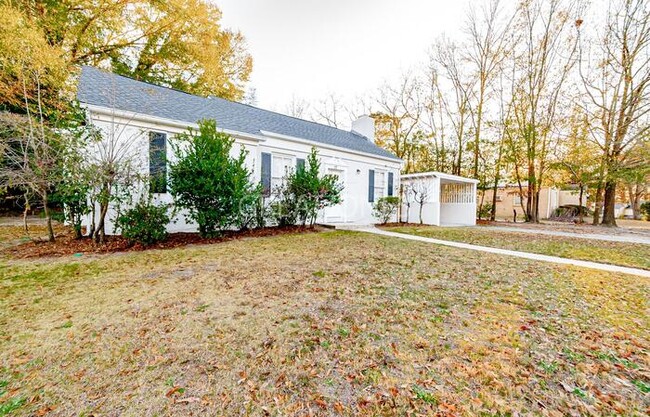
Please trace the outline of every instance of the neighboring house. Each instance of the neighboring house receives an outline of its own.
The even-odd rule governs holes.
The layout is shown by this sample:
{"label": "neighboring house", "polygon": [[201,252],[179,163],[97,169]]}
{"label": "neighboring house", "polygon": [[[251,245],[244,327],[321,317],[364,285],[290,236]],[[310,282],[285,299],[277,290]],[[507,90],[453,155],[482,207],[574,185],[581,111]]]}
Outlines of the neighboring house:
{"label": "neighboring house", "polygon": [[616,218],[633,218],[633,210],[630,205],[631,204],[621,203],[615,203],[615,207],[614,214]]}
{"label": "neighboring house", "polygon": [[422,223],[431,225],[442,226],[476,225],[477,186],[478,180],[437,172],[425,172],[416,174],[402,175],[401,179],[402,189],[402,197],[401,220],[416,223],[420,223],[420,206],[422,202]]}
{"label": "neighboring house", "polygon": [[[103,137],[120,143],[120,149],[128,149],[136,155],[140,171],[145,174],[168,170],[164,160],[173,161],[175,157],[169,144],[174,135],[186,131],[188,127],[195,127],[200,119],[215,119],[219,128],[234,138],[233,155],[239,154],[241,147],[248,152],[246,163],[252,174],[252,180],[260,183],[268,190],[279,184],[287,171],[302,163],[313,147],[318,148],[322,172],[337,175],[344,187],[341,204],[326,209],[319,216],[318,221],[328,223],[355,223],[370,224],[376,221],[371,214],[373,203],[382,196],[397,195],[401,160],[374,144],[374,120],[365,115],[352,124],[351,132],[265,110],[251,106],[218,98],[205,98],[139,81],[87,66],[82,68],[77,95],[82,106],[86,108],[92,124],[101,130]],[[167,229],[171,231],[195,231],[197,226],[186,223],[181,213]],[[172,203],[172,199],[164,185],[155,195],[157,201]],[[115,211],[111,210],[107,217],[106,233],[112,233]]]}
{"label": "neighboring house", "polygon": [[[517,221],[524,221],[524,211],[521,206],[526,207],[527,199],[525,196],[521,202],[520,190],[517,185],[509,184],[498,185],[497,192],[496,217],[499,219],[513,219],[514,214],[513,210],[517,212]],[[544,219],[551,217],[555,209],[564,205],[579,205],[579,196],[577,190],[563,190],[553,187],[544,186],[540,189],[539,204],[539,218]],[[483,205],[492,203],[492,189],[487,189],[484,194]],[[525,194],[527,191],[527,184],[521,184]],[[587,202],[587,197],[585,193],[583,205]]]}

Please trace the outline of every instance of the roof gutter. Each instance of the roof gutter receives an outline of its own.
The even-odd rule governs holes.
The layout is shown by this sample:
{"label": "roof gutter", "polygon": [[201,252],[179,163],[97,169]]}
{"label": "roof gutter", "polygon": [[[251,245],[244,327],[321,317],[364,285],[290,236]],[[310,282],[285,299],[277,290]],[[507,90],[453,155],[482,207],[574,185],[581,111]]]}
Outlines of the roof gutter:
{"label": "roof gutter", "polygon": [[422,178],[433,177],[455,181],[470,183],[475,183],[475,184],[479,183],[479,180],[459,176],[450,174],[447,174],[439,172],[431,171],[432,172],[427,172],[410,174],[406,174],[401,176],[402,179],[411,179]]}

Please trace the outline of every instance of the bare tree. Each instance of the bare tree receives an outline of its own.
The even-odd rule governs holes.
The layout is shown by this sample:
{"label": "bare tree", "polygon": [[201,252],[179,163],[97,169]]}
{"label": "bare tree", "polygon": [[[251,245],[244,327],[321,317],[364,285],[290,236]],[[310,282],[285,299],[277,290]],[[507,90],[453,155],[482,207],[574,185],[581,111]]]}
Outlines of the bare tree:
{"label": "bare tree", "polygon": [[371,96],[365,95],[359,95],[354,98],[349,105],[344,106],[344,110],[347,114],[351,123],[358,119],[359,117],[372,114],[373,112],[372,105],[373,107],[374,100]]}
{"label": "bare tree", "polygon": [[422,214],[424,205],[428,200],[430,196],[430,188],[426,181],[415,181],[410,187],[410,191],[413,197],[413,201],[419,205],[419,220],[420,224],[423,224],[423,219]]}
{"label": "bare tree", "polygon": [[469,132],[469,126],[471,118],[471,110],[470,95],[476,80],[463,71],[463,66],[459,59],[460,53],[457,44],[443,37],[437,41],[431,56],[431,71],[441,72],[449,83],[450,94],[440,94],[439,98],[442,112],[450,123],[455,135],[456,143],[456,159],[452,166],[452,174],[460,175],[463,164],[463,152]]}
{"label": "bare tree", "polygon": [[413,172],[418,140],[422,138],[420,129],[420,120],[423,108],[421,99],[422,95],[422,87],[420,81],[412,74],[408,73],[403,75],[398,85],[394,86],[386,84],[381,88],[377,99],[378,111],[372,114],[377,128],[376,139],[378,144],[390,150],[398,157],[406,161],[404,169],[406,173]]}
{"label": "bare tree", "polygon": [[425,75],[426,85],[423,108],[422,123],[428,134],[428,140],[425,147],[420,150],[420,159],[426,159],[423,161],[426,169],[432,169],[442,172],[451,171],[455,160],[453,149],[447,146],[447,140],[445,126],[447,121],[445,117],[443,93],[439,81],[439,70],[433,65],[431,65]]}
{"label": "bare tree", "polygon": [[293,94],[290,101],[287,105],[285,109],[285,113],[290,116],[298,118],[305,118],[309,109],[309,103],[305,100],[303,98],[299,98],[294,95]]}
{"label": "bare tree", "polygon": [[[65,163],[71,160],[78,147],[77,137],[56,124],[61,121],[52,116],[48,118],[45,114],[42,93],[41,73],[44,69],[35,69],[29,70],[23,67],[21,73],[21,82],[23,91],[25,115],[6,113],[0,114],[0,135],[3,163],[0,167],[0,186],[19,188],[23,193],[25,201],[24,228],[27,233],[26,213],[32,197],[39,200],[43,207],[48,231],[48,240],[53,242],[55,238],[50,209],[51,197],[55,190],[65,179]],[[33,88],[36,92],[33,99],[35,110],[32,111],[28,90]]]}
{"label": "bare tree", "polygon": [[91,223],[88,233],[97,243],[102,244],[106,242],[106,218],[111,204],[119,204],[122,197],[132,191],[132,189],[142,178],[140,171],[142,162],[137,151],[138,139],[143,133],[130,125],[131,120],[118,121],[114,110],[109,121],[103,129],[98,130],[90,144],[85,150],[85,159],[88,170],[94,173],[90,195],[91,211]]}
{"label": "bare tree", "polygon": [[467,59],[471,64],[475,73],[476,85],[474,110],[472,119],[474,130],[474,141],[473,148],[474,154],[472,175],[475,179],[479,177],[480,144],[484,118],[487,96],[490,88],[495,79],[495,75],[499,72],[503,61],[507,55],[507,48],[514,43],[509,42],[510,22],[501,20],[500,0],[491,0],[487,7],[483,8],[481,15],[477,16],[475,7],[469,9],[466,31],[470,40],[469,47],[466,52]]}
{"label": "bare tree", "polygon": [[[2,142],[2,151],[3,163],[0,167],[0,187],[15,187],[21,189],[29,207],[30,195],[39,200],[43,208],[47,225],[48,241],[54,241],[55,237],[50,209],[51,197],[54,190],[64,179],[63,163],[70,149],[66,136],[58,133],[48,125],[42,117],[36,119],[29,114],[25,115],[20,115],[8,113],[0,113],[0,138]],[[25,220],[25,231],[27,229]]]}
{"label": "bare tree", "polygon": [[633,212],[633,217],[636,221],[641,219],[641,212],[640,207],[642,198],[648,194],[648,189],[650,186],[650,140],[641,140],[629,151],[629,155],[625,161],[625,167],[621,175],[622,181],[627,191],[629,202]]}
{"label": "bare tree", "polygon": [[[650,110],[650,4],[644,0],[612,0],[609,4],[606,29],[601,33],[599,57],[591,62],[587,57],[581,55],[580,75],[590,102],[588,107],[594,118],[600,121],[595,132],[603,153],[604,185],[604,200],[602,225],[616,226],[615,212],[616,190],[619,174],[624,170],[629,151],[634,145],[650,128],[649,116]],[[590,64],[586,69],[582,67],[585,60]],[[579,21],[578,27],[579,33],[583,22]]]}
{"label": "bare tree", "polygon": [[341,112],[343,108],[342,102],[340,97],[334,93],[330,93],[327,97],[319,101],[313,108],[312,120],[316,122],[323,123],[333,127],[339,127],[340,123]]}
{"label": "bare tree", "polygon": [[494,173],[491,204],[490,220],[495,221],[496,217],[498,186],[501,179],[502,171],[504,167],[504,158],[506,151],[506,146],[514,101],[514,85],[511,81],[509,95],[505,94],[504,76],[503,69],[499,75],[498,94],[498,118],[496,122],[496,129],[498,134],[496,158],[494,166]]}
{"label": "bare tree", "polygon": [[526,2],[522,2],[519,7],[517,27],[523,34],[518,55],[516,98],[517,102],[514,111],[518,134],[523,140],[525,151],[526,176],[527,184],[526,221],[539,222],[539,195],[544,176],[549,168],[548,158],[553,146],[555,124],[560,116],[560,102],[564,97],[566,81],[575,61],[575,47],[570,36],[570,29],[573,23],[570,18],[574,5],[560,0],[534,0]]}

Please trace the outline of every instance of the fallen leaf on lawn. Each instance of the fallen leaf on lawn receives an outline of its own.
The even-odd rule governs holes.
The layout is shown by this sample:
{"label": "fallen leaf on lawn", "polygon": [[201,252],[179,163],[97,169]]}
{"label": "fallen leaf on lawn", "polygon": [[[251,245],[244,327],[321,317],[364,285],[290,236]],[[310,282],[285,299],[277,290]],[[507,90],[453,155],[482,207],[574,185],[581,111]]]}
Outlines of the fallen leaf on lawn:
{"label": "fallen leaf on lawn", "polygon": [[175,386],[169,390],[165,395],[168,398],[175,394],[180,392],[182,389],[183,388],[179,386]]}
{"label": "fallen leaf on lawn", "polygon": [[560,384],[564,389],[565,391],[569,392],[573,392],[574,390],[574,388],[564,382],[560,382]]}
{"label": "fallen leaf on lawn", "polygon": [[201,399],[197,397],[188,397],[184,398],[175,400],[175,403],[190,403],[197,402],[201,401]]}

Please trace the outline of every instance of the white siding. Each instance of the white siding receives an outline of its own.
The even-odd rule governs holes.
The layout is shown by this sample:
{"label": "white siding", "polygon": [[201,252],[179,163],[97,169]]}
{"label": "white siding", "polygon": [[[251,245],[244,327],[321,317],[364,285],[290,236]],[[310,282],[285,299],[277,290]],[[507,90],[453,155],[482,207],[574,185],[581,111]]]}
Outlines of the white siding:
{"label": "white siding", "polygon": [[[261,152],[272,153],[272,181],[277,182],[283,171],[295,168],[296,158],[305,159],[314,145],[319,151],[322,173],[336,172],[344,183],[342,207],[329,210],[337,216],[331,216],[338,222],[369,224],[376,222],[372,215],[372,203],[368,202],[368,173],[371,169],[384,173],[383,195],[386,195],[387,177],[389,171],[394,175],[393,194],[398,195],[400,162],[370,155],[356,153],[294,138],[266,137],[261,140],[244,135],[232,134],[236,141],[230,154],[237,157],[242,147],[247,151],[246,164],[251,171],[253,181],[257,182],[261,181]],[[187,127],[179,126],[176,122],[141,120],[137,118],[121,118],[100,113],[91,113],[93,124],[102,130],[105,138],[112,135],[134,155],[137,162],[137,169],[144,174],[148,173],[148,132],[155,131],[167,133],[168,140],[173,140],[174,135],[185,131]],[[180,212],[168,227],[168,231],[197,231],[196,225],[186,223],[184,213]],[[107,215],[107,233],[113,233],[113,222],[116,212],[112,208]],[[161,202],[172,203],[171,194],[157,194],[156,199]],[[318,222],[329,222],[327,210],[319,215]],[[168,146],[167,157],[171,162],[175,159],[172,148]],[[86,225],[91,223],[88,217]],[[379,198],[376,192],[375,201]]]}

